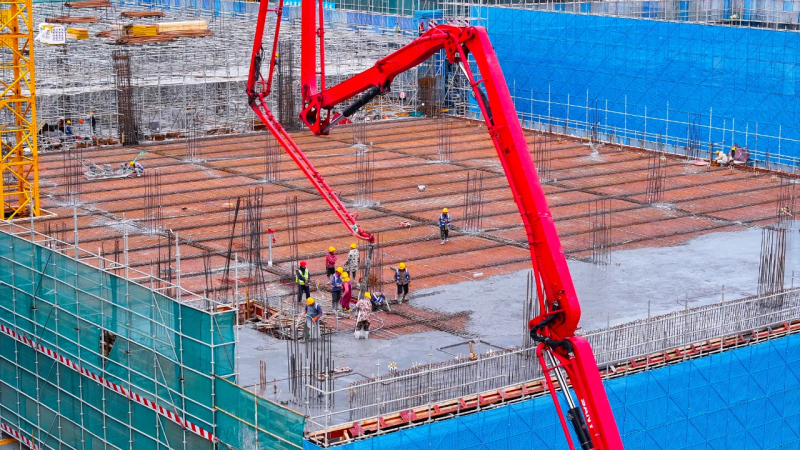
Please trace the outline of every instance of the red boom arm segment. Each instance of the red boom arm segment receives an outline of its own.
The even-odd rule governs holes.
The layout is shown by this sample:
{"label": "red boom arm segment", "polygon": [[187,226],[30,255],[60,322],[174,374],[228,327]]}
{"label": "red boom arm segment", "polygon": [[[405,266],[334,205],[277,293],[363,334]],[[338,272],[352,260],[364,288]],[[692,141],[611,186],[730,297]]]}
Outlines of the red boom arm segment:
{"label": "red boom arm segment", "polygon": [[[392,81],[399,74],[421,63],[443,48],[450,63],[458,64],[467,76],[506,175],[527,234],[541,313],[529,323],[532,338],[539,343],[537,352],[571,449],[575,448],[560,407],[556,389],[561,389],[570,408],[567,414],[583,449],[617,450],[623,447],[591,348],[585,339],[575,336],[581,312],[565,256],[506,83],[485,29],[479,27],[435,26],[412,42],[378,61],[373,67],[329,89],[318,89],[317,75],[324,75],[324,69],[317,71],[316,44],[323,37],[321,21],[318,29],[315,14],[315,0],[303,0],[301,78],[304,107],[299,117],[316,134],[324,134],[343,117],[347,117],[376,96],[388,92]],[[360,237],[371,236],[358,229],[354,220],[267,108],[263,89],[258,90],[258,64],[253,64],[247,88],[251,106],[280,143],[290,154],[343,221]],[[254,47],[254,59],[260,56],[265,14],[260,14]],[[340,115],[331,113],[335,106],[362,93],[366,93]],[[475,79],[468,57],[470,53],[481,79]],[[570,384],[578,400],[576,404],[568,388]],[[261,11],[266,8],[266,0],[261,0]],[[553,382],[549,374],[556,376],[558,387]]]}

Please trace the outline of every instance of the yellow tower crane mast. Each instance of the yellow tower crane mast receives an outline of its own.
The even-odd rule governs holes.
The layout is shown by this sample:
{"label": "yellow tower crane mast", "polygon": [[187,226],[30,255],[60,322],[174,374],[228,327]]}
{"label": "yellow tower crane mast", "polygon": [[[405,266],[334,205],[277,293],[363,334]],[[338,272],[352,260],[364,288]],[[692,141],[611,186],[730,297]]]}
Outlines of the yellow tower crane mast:
{"label": "yellow tower crane mast", "polygon": [[0,0],[0,148],[1,152],[0,167],[0,194],[3,204],[3,219],[8,220],[31,215],[38,216],[40,211],[35,92],[35,80],[32,0]]}

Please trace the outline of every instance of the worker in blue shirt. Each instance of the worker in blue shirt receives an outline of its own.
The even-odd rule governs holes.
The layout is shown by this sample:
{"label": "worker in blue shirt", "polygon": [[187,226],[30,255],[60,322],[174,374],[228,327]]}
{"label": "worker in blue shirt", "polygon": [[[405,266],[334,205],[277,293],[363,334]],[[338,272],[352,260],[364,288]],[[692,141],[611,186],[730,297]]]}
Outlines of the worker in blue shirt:
{"label": "worker in blue shirt", "polygon": [[449,230],[451,222],[451,217],[448,211],[448,208],[443,208],[442,212],[439,217],[438,223],[439,223],[441,241],[440,245],[443,245],[444,243],[449,241]]}

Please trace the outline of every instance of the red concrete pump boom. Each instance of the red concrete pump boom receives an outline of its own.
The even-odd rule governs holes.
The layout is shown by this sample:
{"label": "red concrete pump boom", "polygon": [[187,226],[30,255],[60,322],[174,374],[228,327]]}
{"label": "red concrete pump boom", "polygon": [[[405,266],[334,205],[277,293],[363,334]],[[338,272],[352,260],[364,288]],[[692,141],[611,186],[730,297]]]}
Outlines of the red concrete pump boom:
{"label": "red concrete pump boom", "polygon": [[[331,127],[350,116],[377,96],[389,92],[394,77],[423,62],[440,50],[444,50],[449,63],[458,65],[467,77],[508,180],[527,234],[541,314],[529,322],[531,337],[538,343],[537,354],[570,448],[574,450],[573,435],[567,425],[567,419],[582,449],[617,450],[623,447],[590,345],[584,338],[575,335],[581,312],[565,256],[499,63],[484,27],[441,25],[432,27],[410,43],[376,62],[373,67],[328,89],[324,85],[324,37],[321,1],[301,0],[302,23],[301,90],[304,105],[299,117],[316,135],[327,134]],[[372,236],[360,229],[351,215],[272,114],[266,104],[270,89],[283,4],[281,0],[275,9],[270,9],[266,0],[261,0],[247,91],[251,107],[355,236],[371,241]],[[267,15],[271,10],[278,15],[267,80],[260,74],[260,66],[264,56],[262,41]],[[334,113],[332,108],[360,94],[359,98],[341,113]],[[561,409],[558,389],[569,406],[566,416]],[[472,68],[477,67],[478,78]]]}

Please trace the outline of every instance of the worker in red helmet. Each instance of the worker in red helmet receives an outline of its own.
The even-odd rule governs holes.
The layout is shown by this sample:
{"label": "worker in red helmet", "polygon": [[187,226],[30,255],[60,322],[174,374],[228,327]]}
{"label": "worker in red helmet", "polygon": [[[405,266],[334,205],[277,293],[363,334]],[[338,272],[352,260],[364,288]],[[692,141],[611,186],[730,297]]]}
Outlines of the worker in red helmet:
{"label": "worker in red helmet", "polygon": [[309,285],[310,281],[310,277],[306,261],[300,261],[300,266],[295,272],[295,282],[298,288],[297,293],[297,302],[301,303],[303,299],[303,293],[305,293],[306,299],[310,298],[310,290]]}

